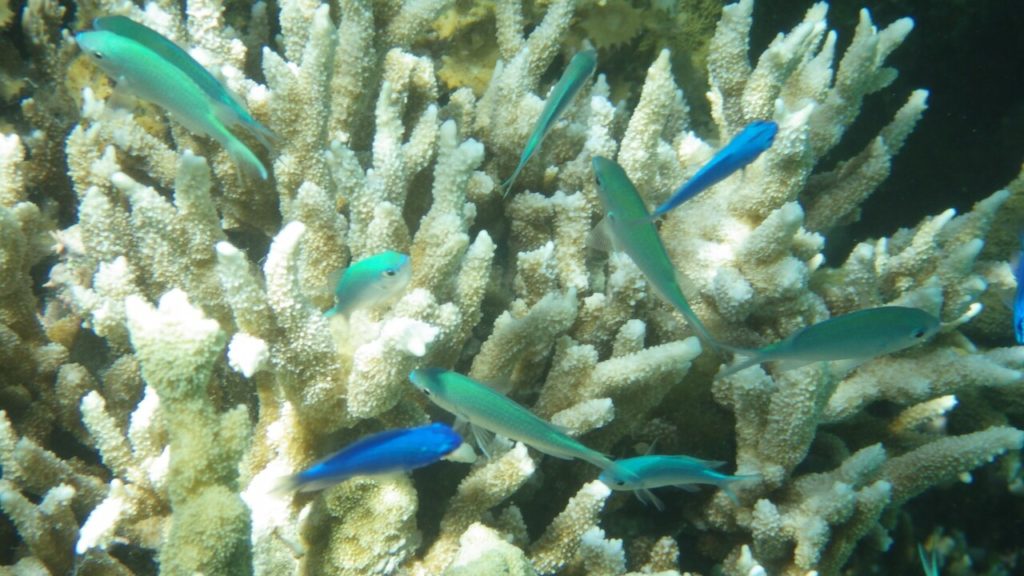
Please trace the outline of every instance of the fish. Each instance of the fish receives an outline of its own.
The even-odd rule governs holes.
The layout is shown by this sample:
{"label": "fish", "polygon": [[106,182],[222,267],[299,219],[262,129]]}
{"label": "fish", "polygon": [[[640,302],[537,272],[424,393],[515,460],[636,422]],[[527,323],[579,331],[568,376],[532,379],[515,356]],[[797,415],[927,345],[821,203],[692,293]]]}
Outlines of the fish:
{"label": "fish", "polygon": [[152,29],[125,16],[116,15],[99,17],[93,21],[93,29],[112,32],[137,42],[159,55],[185,73],[215,103],[214,111],[223,124],[229,128],[239,126],[256,139],[268,150],[273,149],[278,139],[274,133],[256,120],[225,86],[183,49],[179,45]]}
{"label": "fish", "polygon": [[754,161],[765,151],[770,148],[779,128],[775,121],[754,121],[746,126],[689,179],[676,189],[668,200],[654,209],[651,214],[650,219],[656,219],[708,188],[721,181],[736,171],[743,168]]}
{"label": "fish", "polygon": [[527,162],[539,149],[542,142],[560,116],[596,69],[597,57],[596,51],[592,49],[586,49],[575,54],[566,68],[561,77],[550,92],[548,98],[531,135],[522,153],[518,164],[511,176],[502,184],[504,195],[508,193],[515,180]]}
{"label": "fish", "polygon": [[928,554],[922,545],[918,544],[917,549],[920,562],[925,576],[939,576],[938,553],[934,547]]}
{"label": "fish", "polygon": [[406,289],[411,277],[412,271],[408,255],[392,251],[386,251],[368,257],[351,264],[341,275],[335,287],[336,304],[324,314],[328,317],[338,314],[346,316],[356,309],[372,306],[392,299]]}
{"label": "fish", "polygon": [[478,428],[521,442],[545,454],[562,459],[580,459],[603,469],[614,466],[613,461],[605,455],[584,445],[566,434],[562,429],[540,418],[521,405],[486,386],[464,375],[448,370],[437,368],[414,369],[409,376],[410,381],[435,404],[469,423],[482,450],[487,453]]}
{"label": "fish", "polygon": [[279,479],[270,492],[278,494],[321,490],[356,476],[382,475],[409,471],[435,463],[458,448],[464,442],[459,434],[443,423],[432,423],[424,426],[388,430],[365,437],[328,456],[296,474]]}
{"label": "fish", "polygon": [[615,461],[615,468],[606,469],[599,475],[599,480],[614,490],[633,490],[642,502],[653,505],[660,510],[664,509],[662,502],[649,489],[658,487],[673,486],[688,490],[695,490],[692,484],[708,484],[720,487],[732,501],[738,501],[730,485],[737,482],[761,478],[758,474],[731,476],[714,471],[725,462],[704,460],[684,455],[647,455]]}
{"label": "fish", "polygon": [[883,306],[861,310],[831,318],[804,328],[783,340],[758,349],[740,352],[752,356],[719,372],[715,378],[721,378],[762,362],[780,361],[784,363],[782,369],[792,368],[812,362],[870,358],[895,352],[927,340],[937,332],[941,322],[929,313],[916,308],[897,306]]}
{"label": "fish", "polygon": [[108,30],[93,30],[75,34],[76,43],[102,70],[117,81],[119,87],[123,87],[132,93],[163,108],[177,121],[193,132],[210,136],[224,147],[243,175],[264,180],[269,176],[266,168],[254,153],[226,127],[215,111],[218,106],[196,83],[190,76],[168,60],[139,42]]}
{"label": "fish", "polygon": [[601,224],[610,236],[615,248],[626,253],[641,271],[657,295],[676,309],[703,339],[717,348],[726,347],[713,337],[687,302],[677,279],[677,274],[645,205],[637,190],[621,166],[615,162],[600,156],[593,156],[592,164],[597,182],[597,191],[606,215]]}
{"label": "fish", "polygon": [[1020,253],[1018,253],[1014,267],[1014,274],[1017,284],[1016,290],[1013,303],[1013,326],[1016,341],[1018,345],[1024,345],[1024,234],[1020,234],[1019,239],[1022,248]]}

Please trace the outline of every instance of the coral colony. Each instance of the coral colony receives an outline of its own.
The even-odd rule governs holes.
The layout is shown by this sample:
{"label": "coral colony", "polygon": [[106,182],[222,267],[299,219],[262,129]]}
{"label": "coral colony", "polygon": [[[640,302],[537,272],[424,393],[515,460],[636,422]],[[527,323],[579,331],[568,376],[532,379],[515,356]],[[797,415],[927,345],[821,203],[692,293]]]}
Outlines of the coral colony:
{"label": "coral colony", "polygon": [[[58,2],[31,0],[17,19],[6,0],[0,3],[0,27],[22,26],[31,55],[27,71],[35,90],[20,102],[20,124],[0,120],[0,508],[4,517],[2,574],[413,575],[683,573],[762,575],[838,574],[861,545],[884,560],[896,514],[905,502],[1007,453],[995,474],[1001,490],[1023,491],[1019,460],[1024,433],[1009,424],[1023,391],[1024,347],[982,348],[964,334],[1010,342],[1014,312],[996,302],[1016,287],[1009,262],[980,257],[1005,202],[1024,191],[1021,178],[957,216],[951,209],[885,238],[859,243],[842,261],[826,262],[822,250],[835,227],[855,219],[926,108],[927,92],[919,89],[861,151],[823,168],[868,95],[889,86],[897,74],[884,62],[913,29],[909,18],[878,29],[864,10],[852,38],[839,41],[820,2],[760,54],[748,53],[753,0],[718,7],[706,57],[710,117],[696,124],[672,73],[673,51],[633,65],[647,70],[636,101],[615,96],[616,71],[601,61],[614,42],[580,37],[574,0],[552,0],[526,10],[519,2],[478,3],[463,13],[444,0],[237,3],[230,10],[219,0],[135,4],[105,0],[78,4],[73,19]],[[459,29],[492,17],[491,49],[463,50]],[[953,407],[971,410],[973,427],[952,432],[942,424]],[[724,489],[683,495],[661,487],[709,482]],[[27,88],[4,68],[5,96]],[[953,549],[932,539],[927,547],[946,564]],[[486,454],[466,457],[462,437]],[[635,490],[649,507],[613,490]]]}

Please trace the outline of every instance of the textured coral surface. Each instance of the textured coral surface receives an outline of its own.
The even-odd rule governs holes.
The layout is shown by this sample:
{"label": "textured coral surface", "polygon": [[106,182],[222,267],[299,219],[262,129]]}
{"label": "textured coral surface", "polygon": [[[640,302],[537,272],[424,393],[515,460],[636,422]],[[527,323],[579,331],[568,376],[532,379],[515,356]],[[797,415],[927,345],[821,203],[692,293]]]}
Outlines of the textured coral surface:
{"label": "textured coral surface", "polygon": [[[908,546],[926,539],[959,574],[975,574],[961,527],[914,526],[905,511],[915,498],[955,481],[1018,504],[1024,487],[1019,461],[1024,434],[1024,348],[1011,346],[1011,313],[1002,302],[1017,286],[1007,261],[1013,220],[1024,195],[1024,175],[960,214],[950,208],[826,262],[825,248],[890,174],[892,162],[929,105],[925,88],[898,95],[904,103],[851,155],[840,144],[869,96],[891,87],[898,73],[886,63],[915,26],[909,17],[880,24],[864,9],[850,38],[829,29],[827,4],[816,3],[758,53],[750,51],[754,0],[628,3],[617,1],[289,0],[267,3],[89,1],[68,7],[50,0],[30,0],[18,14],[0,2],[0,30],[20,25],[29,58],[21,85],[0,72],[0,99],[19,103],[0,122],[0,574],[422,574],[837,574],[907,563]],[[661,513],[605,486],[591,464],[555,459],[499,437],[474,463],[447,462],[407,475],[356,478],[317,493],[273,493],[275,482],[368,433],[452,418],[419,396],[406,376],[427,365],[453,369],[496,387],[593,448],[620,459],[651,451],[727,461],[726,472],[755,475],[737,487],[738,500],[708,489],[694,495],[658,490],[668,509]],[[659,298],[629,256],[592,250],[587,237],[602,217],[590,161],[599,154],[621,163],[649,206],[662,202],[747,123],[768,118],[780,126],[773,145],[758,160],[667,215],[657,225],[691,305],[717,339],[740,347],[763,346],[837,314],[888,304],[919,307],[941,318],[943,328],[931,341],[890,356],[783,369],[771,363],[714,379],[731,356],[698,339],[692,325]],[[272,173],[266,181],[244,177],[219,143],[191,132],[160,108],[124,93],[77,49],[73,35],[109,13],[127,15],[181,44],[278,137],[271,151],[247,141]],[[397,302],[330,317],[333,277],[349,263],[387,249],[410,254],[413,278]],[[573,54],[586,46],[598,49],[597,72],[566,110],[505,197],[499,184],[513,171],[555,81]],[[706,94],[684,96],[680,85],[707,85]],[[991,550],[1009,568],[1023,559]]]}

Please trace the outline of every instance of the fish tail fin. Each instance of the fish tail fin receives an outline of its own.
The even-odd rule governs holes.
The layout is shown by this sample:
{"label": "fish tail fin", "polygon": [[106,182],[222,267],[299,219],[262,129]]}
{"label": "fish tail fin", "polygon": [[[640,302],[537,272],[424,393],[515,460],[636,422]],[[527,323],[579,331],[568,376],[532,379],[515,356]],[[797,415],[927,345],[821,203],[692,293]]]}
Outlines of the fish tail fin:
{"label": "fish tail fin", "polygon": [[299,490],[302,485],[302,481],[300,480],[298,475],[290,475],[278,478],[271,484],[267,491],[270,494],[279,497],[283,497]]}
{"label": "fish tail fin", "polygon": [[229,94],[232,103],[215,100],[211,102],[214,114],[226,128],[233,130],[239,128],[247,134],[258,141],[267,151],[272,152],[279,148],[282,141],[275,133],[255,119],[251,115],[234,94]]}
{"label": "fish tail fin", "polygon": [[758,473],[743,474],[725,477],[718,484],[719,487],[734,504],[739,504],[738,498],[731,485],[737,484],[741,485],[746,482],[760,481],[763,477]]}
{"label": "fish tail fin", "polygon": [[246,122],[244,126],[247,132],[255,138],[267,151],[272,153],[278,150],[281,146],[283,141],[278,135],[262,124],[254,119],[250,122]]}
{"label": "fish tail fin", "polygon": [[241,175],[245,178],[267,180],[268,176],[267,169],[257,156],[240,140],[232,136],[225,144],[228,153],[238,168]]}
{"label": "fish tail fin", "polygon": [[734,505],[739,505],[739,501],[737,496],[730,486],[727,484],[723,484],[721,487],[722,492],[726,494],[727,497],[731,500]]}
{"label": "fish tail fin", "polygon": [[726,377],[752,366],[759,364],[765,361],[765,357],[755,350],[749,350],[729,347],[725,349],[739,355],[747,355],[749,357],[736,363],[731,366],[725,367],[716,374],[714,378],[715,380]]}
{"label": "fish tail fin", "polygon": [[516,168],[510,177],[500,184],[502,188],[502,194],[503,198],[507,196],[511,188],[523,167],[525,163],[520,163]]}

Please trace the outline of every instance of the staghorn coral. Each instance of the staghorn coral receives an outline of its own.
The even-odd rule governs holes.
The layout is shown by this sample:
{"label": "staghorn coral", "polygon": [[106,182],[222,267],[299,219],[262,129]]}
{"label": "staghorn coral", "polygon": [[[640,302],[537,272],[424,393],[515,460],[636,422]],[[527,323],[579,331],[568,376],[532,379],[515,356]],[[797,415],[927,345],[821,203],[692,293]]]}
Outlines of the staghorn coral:
{"label": "staghorn coral", "polygon": [[[488,3],[468,11],[458,2],[285,1],[238,12],[217,0],[137,5],[102,0],[78,5],[76,31],[98,14],[127,14],[183,44],[280,137],[268,182],[241,182],[225,152],[143,103],[118,108],[103,81],[78,60],[58,3],[30,2],[20,19],[32,48],[33,93],[22,101],[19,131],[0,134],[0,506],[16,534],[11,570],[40,573],[378,574],[563,573],[575,574],[676,573],[693,564],[676,541],[698,532],[700,561],[727,574],[837,574],[860,543],[884,544],[902,503],[1022,445],[1020,393],[1024,358],[1018,348],[980,349],[960,332],[972,324],[1004,265],[983,248],[1002,205],[1017,202],[1021,186],[997,192],[961,216],[949,210],[886,238],[860,243],[839,266],[824,262],[823,248],[833,228],[855,218],[926,108],[927,92],[916,90],[865,148],[828,169],[823,167],[869,95],[890,85],[896,73],[884,63],[913,27],[907,18],[878,30],[866,11],[842,56],[822,2],[754,59],[749,53],[752,0],[726,6],[707,44],[708,117],[680,90],[676,71],[702,56],[665,49],[642,64],[635,107],[611,98],[625,76],[604,63],[550,134],[506,201],[497,186],[512,169],[542,107],[551,73],[574,52],[603,9],[630,12],[624,4],[498,2],[493,6],[495,50],[451,54],[444,43],[462,29],[489,26]],[[552,462],[517,443],[471,465],[449,463],[411,477],[358,479],[313,495],[270,495],[274,480],[369,432],[440,418],[405,382],[410,368],[446,366],[507,387],[511,396],[612,456],[630,456],[648,447],[736,461],[739,472],[762,476],[740,489],[738,505],[721,495],[654,523],[624,496],[612,496],[589,464]],[[724,356],[701,346],[686,323],[655,297],[629,257],[588,252],[586,234],[600,216],[590,171],[592,155],[618,158],[650,205],[662,200],[747,122],[766,117],[781,125],[774,147],[755,163],[668,215],[659,227],[694,307],[718,338],[739,345],[763,345],[831,315],[888,303],[918,306],[941,316],[946,325],[935,341],[892,357],[781,372],[757,366],[712,383]],[[352,260],[386,249],[408,252],[414,268],[409,290],[390,307],[325,320],[332,274]],[[710,29],[705,16],[654,3],[658,11]],[[616,38],[602,37],[603,56],[626,56]],[[968,426],[942,427],[960,411],[974,415]],[[988,310],[991,324],[1007,326],[1006,311]],[[880,401],[899,408],[888,416],[869,409]]]}

